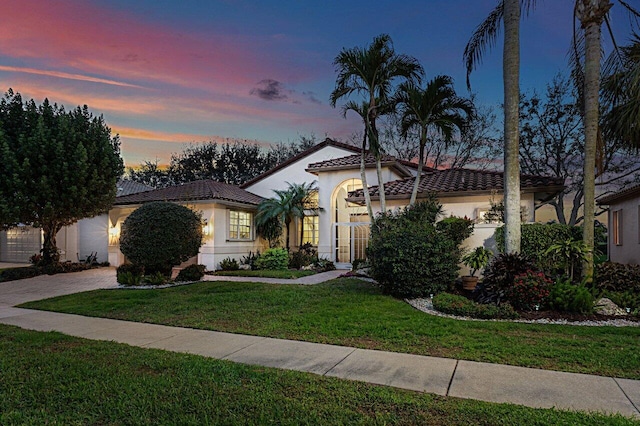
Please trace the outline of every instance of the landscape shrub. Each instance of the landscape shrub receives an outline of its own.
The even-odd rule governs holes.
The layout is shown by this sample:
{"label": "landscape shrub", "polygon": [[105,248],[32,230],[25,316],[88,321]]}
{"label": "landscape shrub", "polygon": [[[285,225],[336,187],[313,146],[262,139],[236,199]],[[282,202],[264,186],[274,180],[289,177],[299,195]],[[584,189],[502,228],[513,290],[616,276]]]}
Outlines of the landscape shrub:
{"label": "landscape shrub", "polygon": [[433,306],[438,311],[452,315],[483,319],[514,319],[520,317],[508,303],[498,305],[500,306],[475,303],[463,296],[444,292],[438,294],[433,297]]}
{"label": "landscape shrub", "polygon": [[544,305],[549,295],[550,287],[553,282],[542,272],[535,272],[530,270],[518,275],[514,279],[513,285],[507,289],[506,294],[507,299],[515,309],[529,311],[534,310],[537,305],[538,308]]}
{"label": "landscape shrub", "polygon": [[240,263],[242,265],[248,265],[252,271],[257,269],[256,262],[259,258],[260,256],[260,252],[258,251],[254,254],[251,250],[247,256],[243,256]]}
{"label": "landscape shrub", "polygon": [[120,243],[121,252],[134,264],[143,265],[147,274],[153,274],[159,271],[166,276],[170,275],[172,267],[181,263],[198,254],[202,239],[202,227],[200,215],[186,207],[177,204],[166,202],[154,202],[143,205],[133,212],[125,221],[121,232]]}
{"label": "landscape shrub", "polygon": [[563,312],[587,314],[593,312],[594,298],[590,291],[583,284],[574,284],[567,278],[563,279],[558,279],[555,283],[551,285],[550,292],[547,301],[547,305],[553,310]]}
{"label": "landscape shrub", "polygon": [[188,266],[180,271],[179,272],[175,280],[176,282],[180,282],[197,281],[201,280],[204,275],[206,267],[205,265],[200,265],[194,264]]}
{"label": "landscape shrub", "polygon": [[26,267],[22,267],[5,269],[0,272],[0,281],[10,281],[30,278],[43,274],[39,268],[32,266],[28,266]]}
{"label": "landscape shrub", "polygon": [[313,267],[314,265],[314,270],[319,273],[322,272],[328,272],[326,271],[336,270],[336,267],[333,261],[327,259],[323,259],[319,258],[314,262]]}
{"label": "landscape shrub", "polygon": [[141,265],[137,265],[129,263],[118,266],[116,270],[116,274],[117,282],[123,285],[139,285],[142,279],[144,273],[144,269]]}
{"label": "landscape shrub", "polygon": [[599,265],[596,265],[593,284],[597,289],[616,292],[634,291],[640,293],[640,266],[636,265],[630,265],[612,262],[606,262]]}
{"label": "landscape shrub", "polygon": [[288,267],[294,269],[299,269],[308,266],[312,264],[318,260],[317,252],[311,244],[307,243],[301,246],[300,246],[298,250],[290,253],[289,258],[289,262]]}
{"label": "landscape shrub", "polygon": [[221,261],[219,265],[219,269],[223,271],[230,271],[239,270],[239,265],[236,259],[235,259],[228,257]]}
{"label": "landscape shrub", "polygon": [[456,245],[460,245],[465,240],[470,237],[474,229],[474,225],[473,221],[465,216],[464,218],[450,216],[436,223],[436,228],[438,231],[443,233],[453,240]]}
{"label": "landscape shrub", "polygon": [[475,301],[481,303],[489,303],[498,305],[508,300],[507,292],[513,285],[515,277],[528,271],[538,272],[538,268],[529,257],[523,254],[498,254],[489,264],[484,271],[483,280],[475,289],[472,296]]}
{"label": "landscape shrub", "polygon": [[283,248],[270,248],[265,251],[256,262],[257,269],[280,270],[284,270],[288,269],[289,259],[289,254],[287,250]]}
{"label": "landscape shrub", "polygon": [[160,271],[156,271],[155,273],[149,275],[145,274],[143,278],[143,283],[150,285],[161,285],[165,284],[171,280],[161,272]]}
{"label": "landscape shrub", "polygon": [[367,249],[367,255],[371,266],[370,275],[381,285],[384,292],[400,298],[415,298],[438,293],[446,289],[458,275],[461,252],[457,244],[447,234],[436,229],[435,222],[443,209],[433,196],[425,201],[398,211],[381,213],[375,219],[371,229],[371,235]]}

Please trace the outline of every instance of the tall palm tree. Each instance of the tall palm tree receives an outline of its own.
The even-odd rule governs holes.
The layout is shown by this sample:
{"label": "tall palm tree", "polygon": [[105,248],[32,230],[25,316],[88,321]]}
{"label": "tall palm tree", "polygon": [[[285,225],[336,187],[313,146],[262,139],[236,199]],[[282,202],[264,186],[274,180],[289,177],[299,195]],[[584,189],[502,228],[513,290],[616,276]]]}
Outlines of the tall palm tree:
{"label": "tall palm tree", "polygon": [[[601,58],[601,27],[610,9],[614,5],[608,0],[577,0],[575,4],[575,16],[581,21],[581,26],[584,31],[584,54],[585,58],[584,65],[584,119],[585,141],[584,176],[584,215],[583,240],[586,246],[591,249],[594,247],[594,229],[593,225],[595,217],[595,186],[596,152],[598,143],[599,119],[599,101]],[[583,266],[583,277],[593,277],[593,250],[589,250]]]}
{"label": "tall palm tree", "polygon": [[264,200],[258,206],[255,221],[257,226],[264,226],[275,219],[284,224],[285,230],[286,247],[288,251],[290,247],[290,224],[296,218],[302,219],[306,216],[306,211],[314,209],[311,203],[311,194],[317,190],[316,182],[297,184],[286,183],[290,186],[285,190],[274,190],[276,197]]}
{"label": "tall palm tree", "polygon": [[401,107],[401,134],[405,137],[411,128],[418,128],[420,133],[419,144],[419,158],[418,169],[410,201],[410,206],[415,204],[425,159],[424,153],[430,128],[447,141],[452,139],[456,130],[461,131],[474,113],[473,103],[468,99],[462,98],[457,95],[453,86],[453,81],[450,76],[440,75],[429,81],[424,89],[411,82],[402,83],[399,88],[397,98]]}
{"label": "tall palm tree", "polygon": [[[393,47],[391,38],[385,33],[374,38],[372,44],[366,48],[355,47],[350,49],[344,49],[333,59],[338,75],[335,88],[330,97],[331,105],[335,107],[338,100],[350,97],[353,93],[363,95],[367,103],[366,135],[369,141],[369,148],[376,158],[381,210],[386,211],[384,184],[382,178],[381,163],[382,149],[379,142],[378,131],[376,122],[385,110],[389,110],[389,104],[393,102],[393,85],[399,80],[415,80],[419,82],[423,73],[423,69],[416,59],[410,56],[396,53]],[[367,155],[363,150],[362,155]]]}
{"label": "tall palm tree", "polygon": [[[464,58],[467,69],[467,84],[470,88],[470,74],[482,57],[486,48],[494,43],[502,23],[504,24],[503,70],[504,100],[504,184],[505,224],[505,252],[510,253],[519,252],[521,239],[519,143],[519,70],[520,66],[519,27],[521,12],[520,0],[501,0],[498,5],[481,25],[475,31],[465,49]],[[523,7],[528,8],[533,4],[535,0],[522,0]]]}

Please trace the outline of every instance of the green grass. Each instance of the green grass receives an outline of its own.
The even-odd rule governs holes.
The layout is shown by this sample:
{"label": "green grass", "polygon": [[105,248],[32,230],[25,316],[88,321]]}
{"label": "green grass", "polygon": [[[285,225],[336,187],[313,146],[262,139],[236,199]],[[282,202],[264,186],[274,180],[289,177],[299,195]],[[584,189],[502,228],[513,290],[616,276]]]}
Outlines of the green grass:
{"label": "green grass", "polygon": [[237,270],[233,271],[216,271],[214,275],[223,276],[257,277],[266,278],[293,279],[316,274],[316,271],[293,270]]}
{"label": "green grass", "polygon": [[345,424],[494,425],[629,425],[638,423],[625,417],[531,408],[443,397],[298,372],[243,365],[196,356],[133,347],[116,343],[84,340],[56,333],[41,333],[0,325],[0,425],[56,424],[61,425],[97,424],[101,425],[212,424],[236,425],[255,424],[310,425]]}
{"label": "green grass", "polygon": [[212,282],[159,290],[100,290],[27,303],[24,307],[135,321],[205,329],[418,354],[636,379],[640,379],[640,327],[594,327],[530,324],[503,322],[462,321],[428,315],[414,309],[404,302],[382,294],[377,287],[356,279],[337,279],[321,285],[310,286]]}

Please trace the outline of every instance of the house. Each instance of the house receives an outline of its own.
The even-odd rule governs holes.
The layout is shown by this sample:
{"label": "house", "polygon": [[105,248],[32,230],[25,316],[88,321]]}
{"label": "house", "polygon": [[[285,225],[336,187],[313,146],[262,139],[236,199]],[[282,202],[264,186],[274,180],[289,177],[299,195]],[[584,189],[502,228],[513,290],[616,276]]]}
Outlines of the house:
{"label": "house", "polygon": [[[359,148],[328,139],[238,187],[209,180],[194,182],[167,188],[150,190],[118,196],[108,215],[107,225],[100,221],[100,229],[95,228],[93,240],[96,248],[100,244],[99,254],[107,247],[109,262],[116,267],[126,261],[119,249],[119,234],[128,215],[145,202],[168,201],[184,204],[202,213],[204,221],[204,241],[198,256],[190,261],[206,265],[208,269],[215,269],[223,259],[229,257],[240,260],[251,251],[267,249],[267,243],[256,235],[253,220],[257,206],[263,199],[274,197],[273,190],[288,189],[288,183],[317,183],[317,213],[294,223],[290,235],[292,248],[308,242],[316,246],[319,256],[334,261],[340,266],[347,266],[356,259],[366,258],[365,249],[368,241],[370,220],[365,204],[360,168],[361,157]],[[418,199],[434,191],[443,205],[445,215],[465,216],[477,221],[474,233],[464,244],[471,247],[482,245],[491,247],[493,234],[498,224],[484,222],[483,215],[490,209],[493,196],[499,201],[504,186],[502,173],[463,169],[439,170],[424,168],[420,184]],[[388,208],[404,207],[408,204],[417,172],[417,164],[384,155],[381,162],[383,179]],[[521,176],[522,202],[530,222],[535,220],[535,207],[563,189],[563,181],[556,178]],[[372,199],[374,213],[380,211],[378,180],[374,156],[368,155],[365,160],[365,172]],[[81,227],[81,234],[90,232]],[[78,240],[88,240],[81,235]]]}
{"label": "house", "polygon": [[610,261],[619,263],[640,265],[640,184],[603,197],[597,201],[599,205],[605,206],[609,206],[608,225],[608,249]]}
{"label": "house", "polygon": [[[238,187],[211,181],[200,181],[169,188],[154,190],[119,198],[110,213],[112,232],[116,235],[126,217],[142,203],[162,200],[182,203],[202,212],[205,220],[205,240],[197,259],[192,259],[214,270],[226,256],[240,260],[251,251],[267,249],[266,243],[256,236],[253,224],[253,215],[260,200],[274,196],[273,190],[288,189],[288,183],[317,183],[318,191],[316,196],[319,209],[316,215],[305,217],[302,223],[295,223],[290,235],[292,248],[308,242],[317,247],[319,256],[335,261],[339,266],[346,266],[356,259],[366,257],[365,250],[368,240],[370,222],[364,202],[360,170],[361,155],[358,148],[328,139]],[[474,235],[464,243],[469,246],[490,245],[497,223],[484,223],[482,219],[484,213],[490,209],[492,197],[500,198],[503,187],[502,173],[462,169],[440,170],[425,168],[417,197],[426,197],[429,192],[435,192],[443,204],[445,215],[465,216],[477,220]],[[381,163],[388,208],[402,207],[408,204],[418,165],[389,156],[384,156]],[[530,221],[535,221],[535,207],[563,189],[563,181],[556,178],[521,176],[522,202]],[[374,212],[380,211],[377,174],[373,155],[366,156],[366,176],[373,202]],[[120,254],[116,237],[109,248],[109,260],[114,265],[120,264],[125,258]]]}

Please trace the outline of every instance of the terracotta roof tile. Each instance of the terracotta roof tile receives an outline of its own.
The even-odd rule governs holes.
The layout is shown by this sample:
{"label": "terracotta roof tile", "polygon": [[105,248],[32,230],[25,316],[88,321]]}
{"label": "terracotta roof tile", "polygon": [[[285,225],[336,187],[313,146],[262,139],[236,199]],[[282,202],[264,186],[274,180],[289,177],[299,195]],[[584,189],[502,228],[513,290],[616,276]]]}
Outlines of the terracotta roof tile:
{"label": "terracotta roof tile", "polygon": [[[356,154],[338,158],[331,159],[309,164],[307,170],[316,170],[340,168],[360,166],[361,160],[361,154]],[[368,153],[365,158],[366,166],[375,166],[375,159],[374,154]],[[382,163],[396,162],[396,158],[390,155],[383,155],[381,159]]]}
{"label": "terracotta roof tile", "polygon": [[[445,170],[432,170],[422,175],[419,187],[419,195],[431,192],[435,192],[441,195],[474,192],[489,192],[493,190],[503,191],[503,173],[465,169],[449,169]],[[521,189],[546,188],[544,187],[559,188],[563,187],[563,180],[559,178],[537,176],[521,175]],[[414,184],[414,177],[385,183],[385,193],[386,197],[403,198],[410,197]],[[360,189],[349,194],[349,199],[354,201],[364,198],[364,191]],[[373,198],[379,196],[379,186],[369,188]]]}
{"label": "terracotta roof tile", "polygon": [[115,205],[139,204],[156,201],[184,201],[213,200],[228,201],[256,205],[264,199],[237,186],[210,180],[200,180],[180,185],[174,186],[123,196],[116,199]]}
{"label": "terracotta roof tile", "polygon": [[116,185],[117,189],[116,197],[120,197],[141,192],[152,190],[153,188],[144,184],[137,182],[129,180],[119,180]]}

